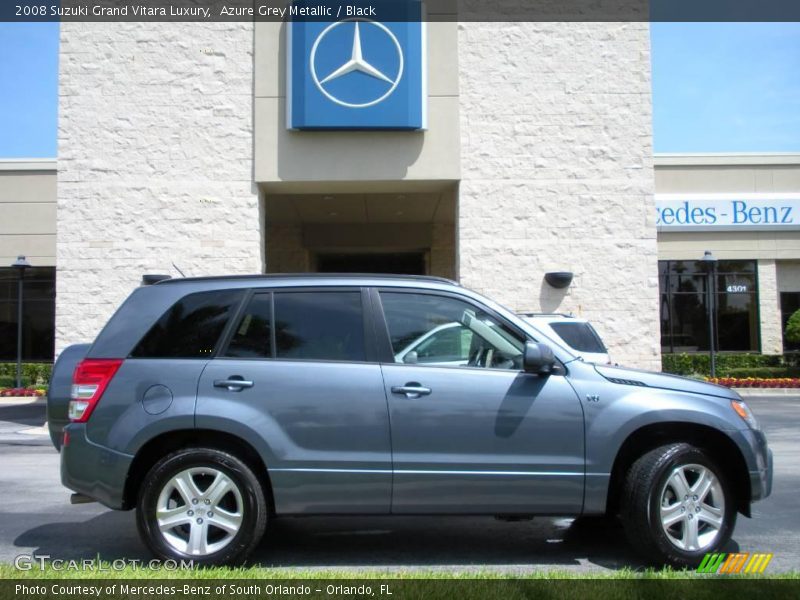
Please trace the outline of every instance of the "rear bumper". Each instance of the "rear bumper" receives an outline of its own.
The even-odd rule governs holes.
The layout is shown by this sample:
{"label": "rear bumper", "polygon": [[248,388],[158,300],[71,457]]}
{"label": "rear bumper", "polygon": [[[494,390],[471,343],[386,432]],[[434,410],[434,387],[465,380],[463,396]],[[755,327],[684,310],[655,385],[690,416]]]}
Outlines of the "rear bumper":
{"label": "rear bumper", "polygon": [[124,504],[124,490],[129,469],[134,457],[104,447],[93,443],[86,438],[86,425],[73,423],[64,428],[69,435],[69,443],[61,449],[61,479],[64,486],[74,491],[88,496],[113,509],[127,508]]}

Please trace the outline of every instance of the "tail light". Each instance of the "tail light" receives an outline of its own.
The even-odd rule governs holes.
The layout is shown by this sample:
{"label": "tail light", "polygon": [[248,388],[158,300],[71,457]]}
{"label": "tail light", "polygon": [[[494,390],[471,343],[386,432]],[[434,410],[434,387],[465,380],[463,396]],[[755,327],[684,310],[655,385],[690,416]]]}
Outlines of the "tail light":
{"label": "tail light", "polygon": [[79,363],[74,372],[73,376],[68,415],[71,421],[81,423],[87,421],[111,380],[123,362],[121,359],[85,359]]}

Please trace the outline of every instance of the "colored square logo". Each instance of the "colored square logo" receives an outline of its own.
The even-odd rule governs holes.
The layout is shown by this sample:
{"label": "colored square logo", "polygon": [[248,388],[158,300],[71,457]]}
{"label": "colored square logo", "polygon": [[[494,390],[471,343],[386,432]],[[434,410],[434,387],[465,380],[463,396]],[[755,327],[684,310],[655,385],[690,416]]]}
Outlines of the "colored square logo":
{"label": "colored square logo", "polygon": [[287,126],[291,129],[336,130],[420,130],[427,126],[426,56],[424,24],[421,20],[421,2],[406,3],[408,14],[406,21],[381,22],[359,17],[326,22],[294,20],[288,23],[287,47]]}

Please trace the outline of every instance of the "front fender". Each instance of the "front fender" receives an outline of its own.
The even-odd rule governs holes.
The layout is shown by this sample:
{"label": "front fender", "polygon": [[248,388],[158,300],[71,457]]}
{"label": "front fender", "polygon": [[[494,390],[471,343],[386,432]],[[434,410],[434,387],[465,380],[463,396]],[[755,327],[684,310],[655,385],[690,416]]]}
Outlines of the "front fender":
{"label": "front fender", "polygon": [[730,435],[737,433],[738,429],[727,417],[725,409],[712,400],[707,402],[704,397],[670,391],[638,388],[622,395],[603,406],[602,395],[599,402],[587,403],[585,412],[586,426],[586,470],[591,473],[610,473],[619,450],[627,438],[637,430],[650,425],[665,423],[683,423],[708,427]]}
{"label": "front fender", "polygon": [[582,378],[580,373],[570,381],[584,404],[586,463],[586,487],[584,512],[588,514],[601,513],[605,511],[614,463],[625,441],[634,433],[644,427],[661,424],[684,424],[711,428],[729,437],[742,452],[749,466],[751,460],[747,448],[742,446],[744,438],[741,431],[743,424],[736,421],[737,417],[731,409],[727,399],[677,391],[614,383],[587,372]]}

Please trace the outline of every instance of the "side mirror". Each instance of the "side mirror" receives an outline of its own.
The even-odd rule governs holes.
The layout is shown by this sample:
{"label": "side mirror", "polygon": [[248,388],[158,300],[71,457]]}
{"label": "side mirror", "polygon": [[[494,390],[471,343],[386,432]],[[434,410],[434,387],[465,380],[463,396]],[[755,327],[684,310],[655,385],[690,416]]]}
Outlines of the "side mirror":
{"label": "side mirror", "polygon": [[418,353],[412,350],[405,355],[402,361],[407,364],[418,364]]}
{"label": "side mirror", "polygon": [[540,375],[549,375],[552,371],[555,364],[555,357],[551,348],[545,344],[533,342],[527,342],[525,346],[523,358],[523,368],[525,372]]}

